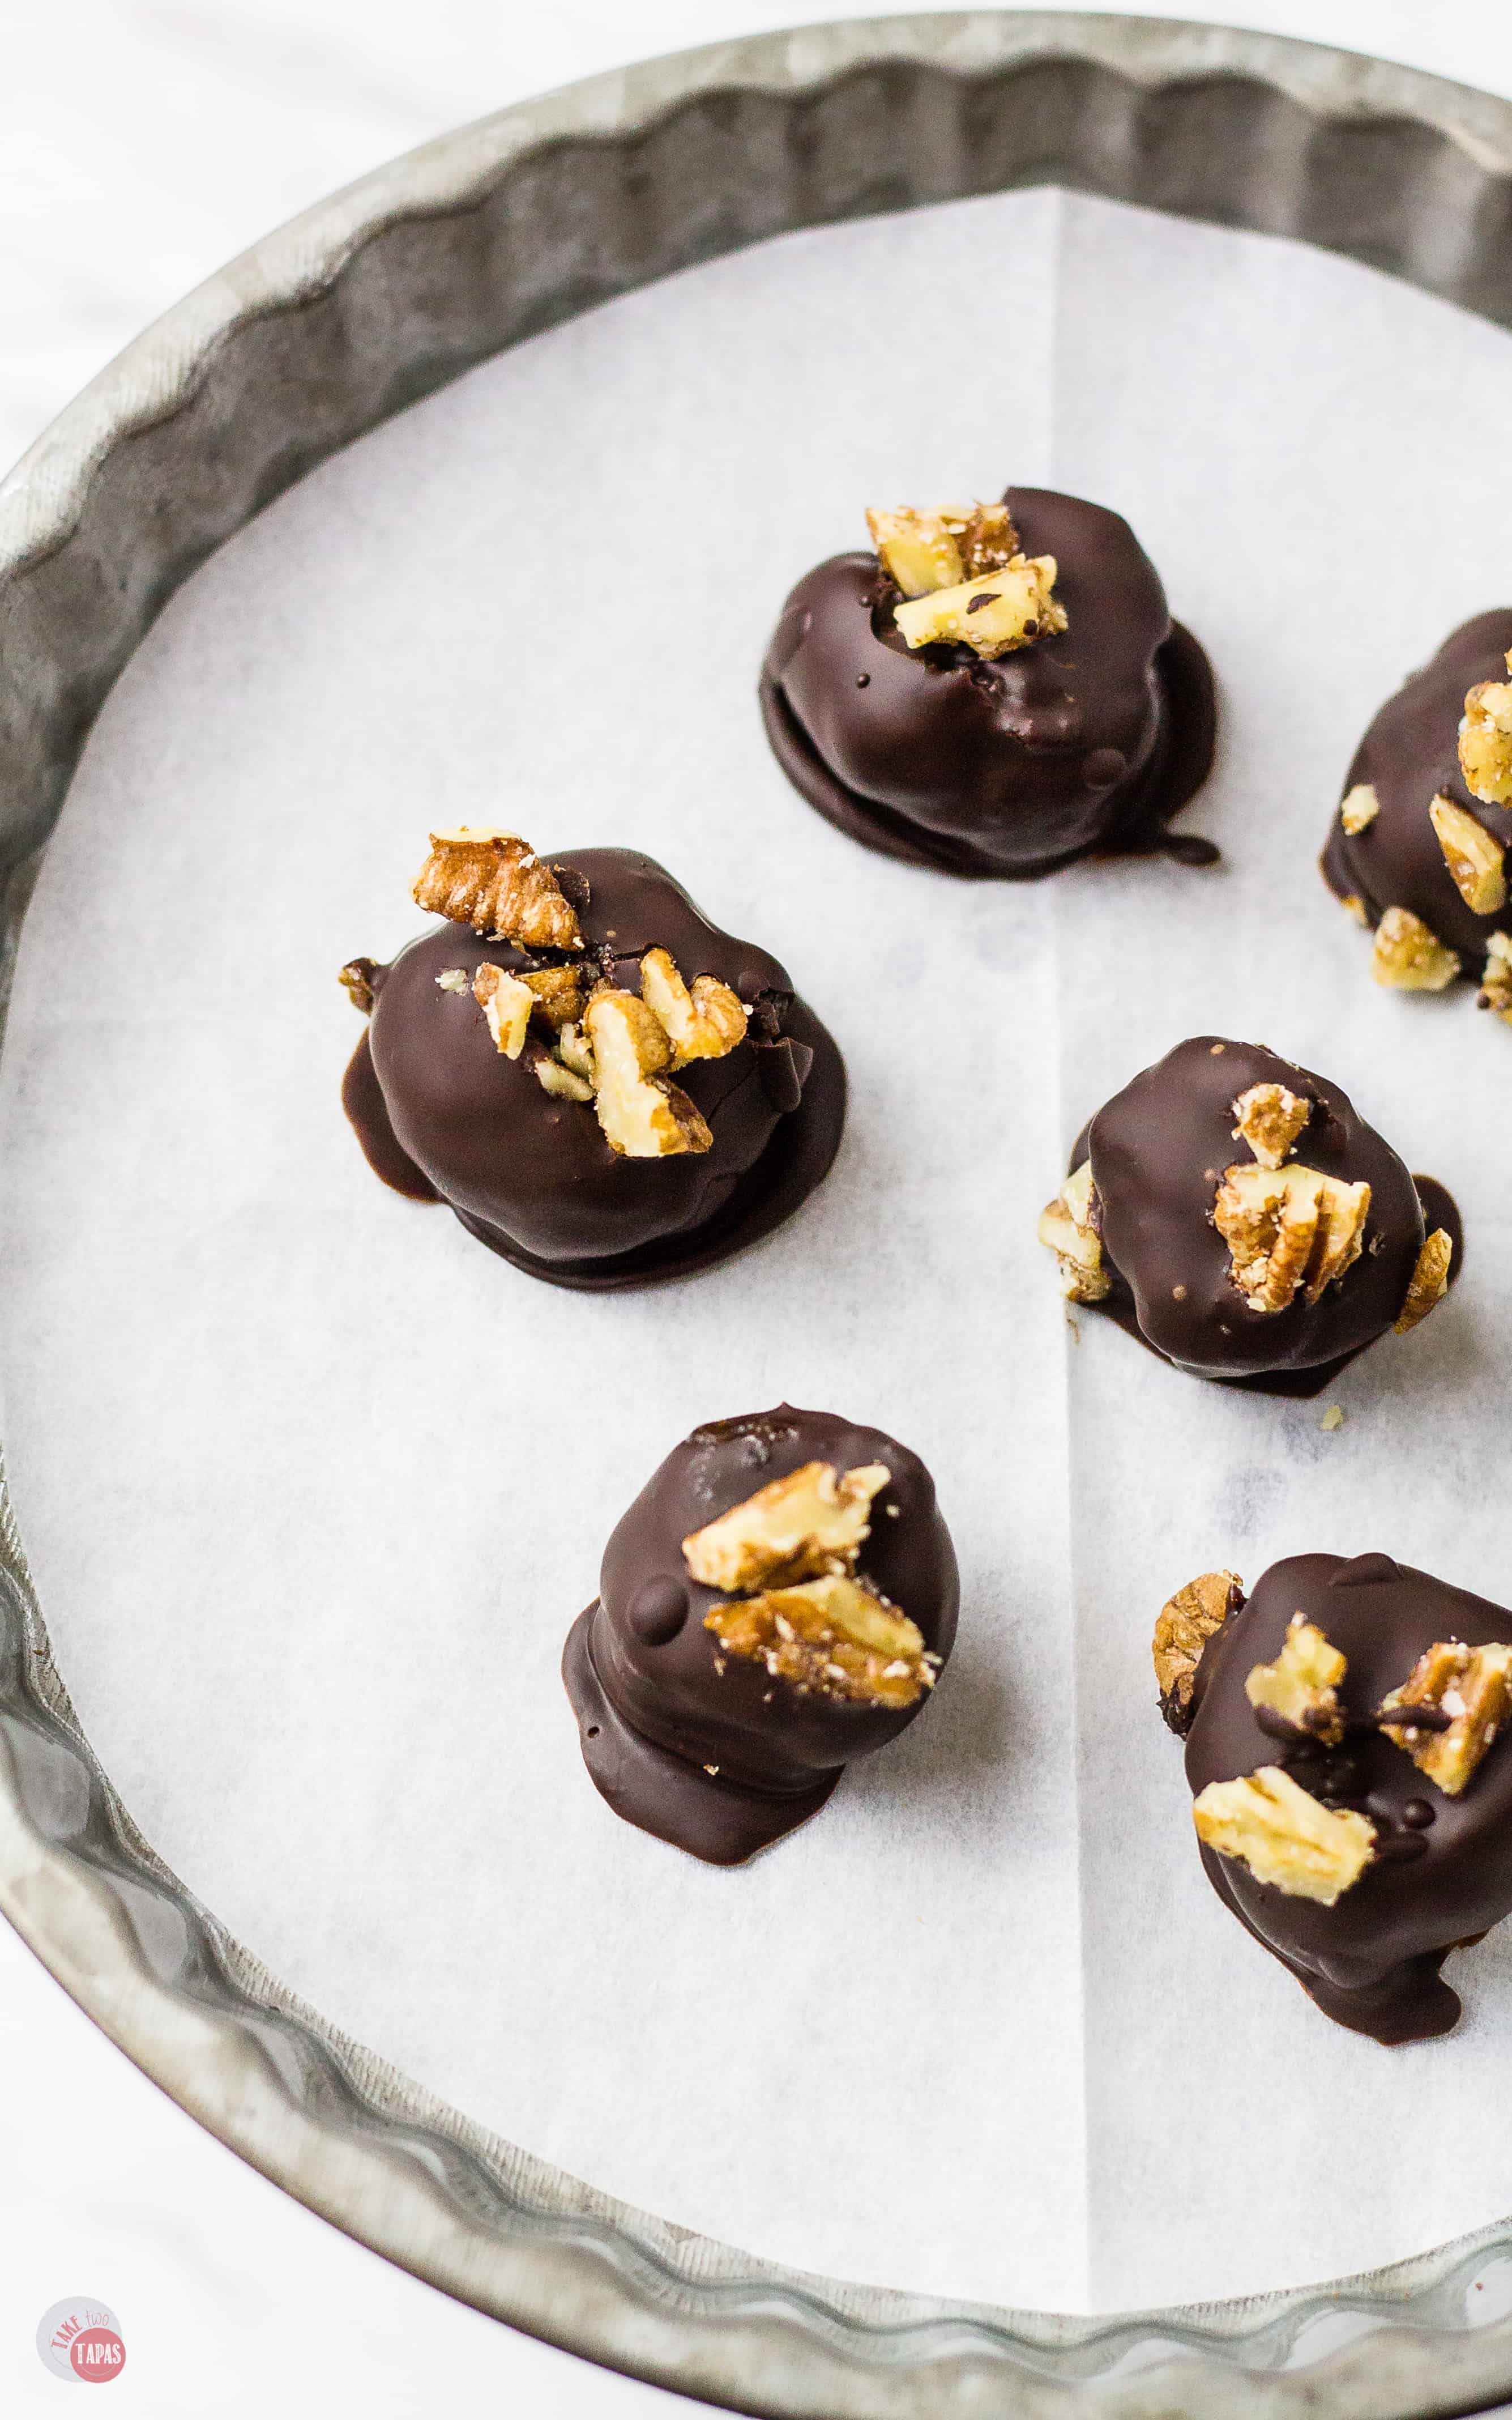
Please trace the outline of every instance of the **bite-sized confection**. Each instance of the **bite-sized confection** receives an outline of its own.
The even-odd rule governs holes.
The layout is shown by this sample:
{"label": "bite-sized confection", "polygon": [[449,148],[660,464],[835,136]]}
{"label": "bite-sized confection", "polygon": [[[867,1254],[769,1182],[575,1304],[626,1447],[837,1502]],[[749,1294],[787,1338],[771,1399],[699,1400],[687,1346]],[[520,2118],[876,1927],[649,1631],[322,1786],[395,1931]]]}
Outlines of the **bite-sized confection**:
{"label": "bite-sized confection", "polygon": [[665,1460],[614,1529],[603,1556],[599,1596],[570,1631],[562,1666],[590,1776],[606,1800],[625,1820],[715,1865],[737,1864],[793,1829],[825,1803],[848,1761],[881,1747],[918,1716],[933,1690],[954,1640],[960,1592],[954,1550],[924,1464],[887,1435],[832,1415],[783,1406],[700,1427]]}
{"label": "bite-sized confection", "polygon": [[1451,634],[1433,659],[1381,706],[1364,737],[1349,772],[1320,863],[1328,885],[1360,924],[1375,928],[1370,972],[1385,987],[1439,992],[1459,980],[1478,983],[1478,1004],[1512,1023],[1512,923],[1504,863],[1512,830],[1512,609],[1481,613]]}
{"label": "bite-sized confection", "polygon": [[1458,1270],[1461,1231],[1453,1200],[1434,1179],[1414,1176],[1337,1086],[1260,1047],[1206,1036],[1185,1041],[1112,1097],[1076,1140],[1068,1178],[1041,1217],[1039,1237],[1057,1256],[1068,1297],[1108,1313],[1165,1358],[1196,1374],[1288,1394],[1316,1393],[1345,1362],[1389,1329],[1409,1331],[1440,1301]]}
{"label": "bite-sized confection", "polygon": [[1234,1574],[1211,1572],[1188,1584],[1161,1611],[1154,1637],[1155,1668],[1165,1719],[1187,1738],[1186,1767],[1204,1867],[1220,1898],[1335,2022],[1387,2044],[1430,2038],[1454,2026],[1461,2005],[1439,1972],[1449,1950],[1473,1943],[1512,1910],[1512,1748],[1501,1738],[1512,1705],[1512,1612],[1376,1552],[1353,1558],[1308,1554],[1273,1564],[1247,1598]]}
{"label": "bite-sized confection", "polygon": [[1160,579],[1125,520],[1106,508],[1054,490],[1011,488],[998,504],[868,512],[873,551],[837,555],[810,571],[789,597],[765,658],[760,690],[767,734],[780,764],[805,799],[844,831],[895,857],[969,876],[1035,876],[1085,854],[1164,851],[1192,864],[1211,863],[1219,853],[1211,843],[1163,830],[1207,778],[1215,743],[1212,675],[1198,642],[1170,617]]}
{"label": "bite-sized confection", "polygon": [[374,1171],[403,1193],[448,1203],[467,1230],[518,1267],[561,1285],[614,1289],[685,1274],[727,1257],[780,1223],[824,1178],[839,1147],[846,1086],[839,1049],[775,957],[713,926],[672,876],[649,858],[625,849],[579,849],[545,861],[513,833],[465,827],[436,834],[412,895],[439,920],[386,967],[358,958],[342,970],[342,982],[371,1020],[344,1081],[343,1101]]}

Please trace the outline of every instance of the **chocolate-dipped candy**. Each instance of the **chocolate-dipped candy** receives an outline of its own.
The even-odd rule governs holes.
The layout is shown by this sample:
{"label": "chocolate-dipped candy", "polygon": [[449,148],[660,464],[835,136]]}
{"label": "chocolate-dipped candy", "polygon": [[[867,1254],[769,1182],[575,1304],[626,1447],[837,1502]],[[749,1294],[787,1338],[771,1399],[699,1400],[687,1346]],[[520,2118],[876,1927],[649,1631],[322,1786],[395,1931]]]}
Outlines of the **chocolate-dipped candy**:
{"label": "chocolate-dipped candy", "polygon": [[1279,1393],[1316,1394],[1347,1360],[1391,1328],[1407,1333],[1444,1296],[1460,1260],[1460,1225],[1451,1196],[1433,1179],[1414,1176],[1335,1085],[1260,1047],[1206,1036],[1185,1041],[1112,1097],[1076,1140],[1068,1178],[1040,1218],[1039,1238],[1057,1255],[1067,1297],[1108,1313],[1162,1357],[1196,1374]]}
{"label": "chocolate-dipped candy", "polygon": [[1186,1738],[1186,1767],[1203,1864],[1219,1897],[1335,2022],[1387,2044],[1427,2039],[1451,2030],[1461,2005],[1439,1971],[1449,1950],[1473,1943],[1512,1910],[1512,1748],[1500,1739],[1512,1707],[1512,1612],[1374,1552],[1354,1558],[1308,1554],[1273,1564],[1247,1598],[1234,1574],[1217,1571],[1187,1584],[1160,1613],[1153,1642],[1156,1674],[1166,1721]]}
{"label": "chocolate-dipped candy", "polygon": [[387,966],[354,959],[341,978],[370,1023],[344,1081],[343,1101],[375,1172],[411,1198],[446,1202],[468,1231],[519,1268],[565,1287],[609,1290],[686,1274],[722,1259],[778,1226],[824,1178],[839,1147],[846,1086],[839,1049],[774,956],[715,927],[670,874],[649,858],[625,849],[580,849],[546,862],[515,834],[464,827],[436,835],[413,894],[439,921]]}
{"label": "chocolate-dipped candy", "polygon": [[1432,659],[1379,709],[1356,752],[1320,862],[1328,884],[1357,922],[1375,930],[1370,965],[1375,981],[1390,988],[1439,992],[1459,981],[1479,981],[1478,1004],[1512,1023],[1512,928],[1504,860],[1512,842],[1512,609],[1480,613],[1452,633]]}
{"label": "chocolate-dipped candy", "polygon": [[1201,646],[1169,613],[1160,579],[1125,520],[1106,508],[1054,490],[1011,488],[999,504],[868,513],[874,551],[840,554],[810,570],[786,600],[760,679],[763,714],[774,752],[801,795],[845,832],[894,857],[969,876],[1037,876],[1085,854],[1160,850],[1196,865],[1217,858],[1212,844],[1163,830],[1207,778],[1215,744],[1214,682]]}
{"label": "chocolate-dipped candy", "polygon": [[850,1760],[883,1746],[920,1713],[952,1648],[960,1596],[955,1554],[924,1464],[887,1435],[832,1415],[783,1406],[700,1427],[665,1460],[614,1529],[603,1555],[599,1596],[571,1629],[562,1666],[588,1770],[600,1793],[622,1818],[716,1866],[740,1863],[822,1807]]}

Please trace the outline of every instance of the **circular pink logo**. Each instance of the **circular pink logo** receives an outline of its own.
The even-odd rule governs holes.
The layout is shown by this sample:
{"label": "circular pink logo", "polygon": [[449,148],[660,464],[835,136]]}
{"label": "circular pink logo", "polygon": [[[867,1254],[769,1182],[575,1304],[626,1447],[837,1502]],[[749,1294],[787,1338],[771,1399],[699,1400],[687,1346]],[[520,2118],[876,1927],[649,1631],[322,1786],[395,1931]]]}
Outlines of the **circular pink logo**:
{"label": "circular pink logo", "polygon": [[36,2340],[39,2358],[54,2376],[76,2382],[103,2383],[120,2375],[127,2356],[118,2320],[109,2307],[92,2297],[75,2297],[53,2305],[39,2322]]}
{"label": "circular pink logo", "polygon": [[95,2326],[84,2330],[70,2341],[68,2356],[74,2375],[86,2382],[103,2382],[117,2375],[125,2363],[125,2348],[120,2336],[113,2328]]}

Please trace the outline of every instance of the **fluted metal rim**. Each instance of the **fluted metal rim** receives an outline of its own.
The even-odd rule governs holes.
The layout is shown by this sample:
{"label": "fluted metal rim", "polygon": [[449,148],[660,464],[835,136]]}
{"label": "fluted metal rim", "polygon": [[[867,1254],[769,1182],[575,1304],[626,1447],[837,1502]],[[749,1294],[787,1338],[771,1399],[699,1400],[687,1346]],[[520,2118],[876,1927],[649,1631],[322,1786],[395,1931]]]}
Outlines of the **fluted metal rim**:
{"label": "fluted metal rim", "polygon": [[[1367,260],[1512,326],[1512,105],[1393,65],[1274,37],[1132,17],[970,12],[847,23],[717,45],[604,76],[500,113],[388,164],[269,238],[178,304],[93,381],[0,486],[0,1016],[30,882],[95,712],[156,613],[193,566],[293,478],[369,426],[503,345],[678,267],[793,227],[1026,183],[1057,182],[1238,225],[1299,236]],[[1512,2319],[1468,2325],[1475,2288],[1512,2255],[1512,2219],[1392,2269],[1283,2295],[1090,2319],[848,2287],[740,2255],[616,2202],[471,2124],[298,2002],[205,1912],[136,1832],[73,1717],[0,1482],[0,1906],[73,1997],[147,2073],[240,2155],[348,2232],[458,2297],[593,2360],[734,2409],[803,2420],[961,2420],[1101,2412],[1130,2420],[1402,2419],[1481,2409],[1512,2394]]]}

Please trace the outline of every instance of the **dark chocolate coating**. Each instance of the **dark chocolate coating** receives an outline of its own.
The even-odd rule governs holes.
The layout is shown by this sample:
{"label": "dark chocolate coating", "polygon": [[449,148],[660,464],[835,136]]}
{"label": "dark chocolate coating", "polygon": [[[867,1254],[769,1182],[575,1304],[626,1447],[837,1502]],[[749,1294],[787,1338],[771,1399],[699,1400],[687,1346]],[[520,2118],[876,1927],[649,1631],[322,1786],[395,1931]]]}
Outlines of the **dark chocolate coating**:
{"label": "dark chocolate coating", "polygon": [[1468,689],[1482,681],[1506,681],[1505,655],[1512,646],[1512,608],[1475,616],[1452,633],[1433,659],[1381,707],[1365,733],[1349,770],[1344,791],[1363,783],[1375,787],[1381,812],[1361,833],[1346,835],[1335,811],[1321,861],[1325,878],[1337,897],[1359,896],[1373,925],[1391,905],[1410,909],[1462,958],[1462,976],[1480,981],[1491,931],[1507,929],[1507,909],[1479,916],[1467,906],[1451,876],[1427,810],[1441,791],[1475,816],[1504,847],[1512,849],[1512,810],[1474,799],[1460,774],[1458,753],[1458,730]]}
{"label": "dark chocolate coating", "polygon": [[[1349,1358],[1395,1326],[1427,1228],[1417,1181],[1337,1086],[1258,1046],[1203,1036],[1185,1041],[1131,1082],[1098,1112],[1072,1153],[1073,1170],[1089,1154],[1101,1216],[1103,1263],[1115,1283],[1108,1298],[1086,1308],[1109,1312],[1164,1357],[1196,1374],[1286,1392],[1316,1391]],[[1256,1083],[1278,1082],[1314,1104],[1291,1159],[1352,1184],[1367,1180],[1372,1192],[1363,1252],[1352,1266],[1311,1306],[1301,1295],[1276,1314],[1251,1311],[1232,1282],[1230,1249],[1211,1220],[1214,1200],[1225,1168],[1252,1160],[1249,1145],[1233,1138],[1235,1099]],[[1428,1199],[1437,1223],[1448,1224],[1459,1255],[1458,1218],[1444,1189],[1433,1184]]]}
{"label": "dark chocolate coating", "polygon": [[[1325,2014],[1386,2044],[1426,2039],[1449,2031],[1461,2006],[1438,1971],[1449,1950],[1480,1936],[1512,1909],[1512,1749],[1505,1736],[1494,1743],[1460,1797],[1448,1797],[1426,1778],[1406,1752],[1367,1722],[1387,1694],[1404,1683],[1421,1653],[1436,1641],[1458,1639],[1472,1646],[1512,1639],[1512,1612],[1379,1554],[1347,1559],[1314,1553],[1272,1565],[1248,1599],[1207,1645],[1198,1667],[1185,1771],[1193,1792],[1279,1762],[1309,1794],[1365,1812],[1379,1831],[1376,1858],[1331,1908],[1257,1882],[1245,1865],[1203,1848],[1203,1863],[1217,1892],[1255,1936],[1295,1974]],[[1243,1691],[1249,1670],[1278,1656],[1291,1615],[1301,1610],[1349,1660],[1339,1699],[1352,1720],[1338,1749],[1285,1741],[1263,1729]]]}
{"label": "dark chocolate coating", "polygon": [[1217,849],[1191,836],[1164,840],[1160,828],[1196,792],[1211,768],[1217,726],[1212,675],[1198,643],[1171,621],[1160,579],[1125,520],[1103,507],[1050,490],[1011,488],[1005,497],[1026,553],[1053,553],[1069,628],[986,663],[962,644],[910,650],[891,620],[896,597],[872,553],[838,555],[810,571],[787,599],[764,666],[761,701],[769,738],[788,776],[816,809],[857,838],[889,854],[963,875],[1019,878],[1040,875],[1084,854],[1165,847],[1189,862],[1212,862]]}
{"label": "dark chocolate coating", "polygon": [[881,1461],[893,1476],[874,1503],[857,1570],[917,1623],[930,1651],[945,1661],[954,1640],[959,1601],[957,1559],[926,1467],[890,1436],[830,1414],[783,1406],[700,1427],[666,1459],[616,1527],[603,1555],[599,1598],[575,1623],[563,1658],[563,1680],[579,1720],[585,1762],[602,1794],[625,1819],[713,1864],[734,1864],[792,1829],[827,1798],[847,1761],[884,1745],[918,1714],[929,1694],[906,1708],[871,1706],[771,1677],[762,1662],[723,1652],[703,1617],[724,1598],[687,1576],[682,1540],[774,1481],[816,1459],[843,1470]]}
{"label": "dark chocolate coating", "polygon": [[692,1063],[675,1079],[702,1110],[715,1136],[711,1150],[642,1160],[613,1153],[590,1106],[548,1094],[531,1069],[529,1049],[514,1062],[500,1054],[471,990],[442,990],[436,977],[456,967],[471,980],[485,961],[517,971],[542,959],[440,919],[375,976],[371,1023],[347,1073],[343,1100],[375,1171],[406,1193],[444,1200],[470,1232],[517,1265],[563,1286],[614,1288],[688,1273],[740,1249],[786,1218],[828,1171],[843,1130],[844,1069],[832,1037],[794,992],[787,971],[772,955],[713,926],[672,876],[648,858],[625,849],[585,849],[550,861],[570,875],[591,966],[639,992],[638,958],[652,946],[668,948],[687,982],[706,971],[728,983],[748,1005],[764,1003],[745,1040],[722,1059]]}

